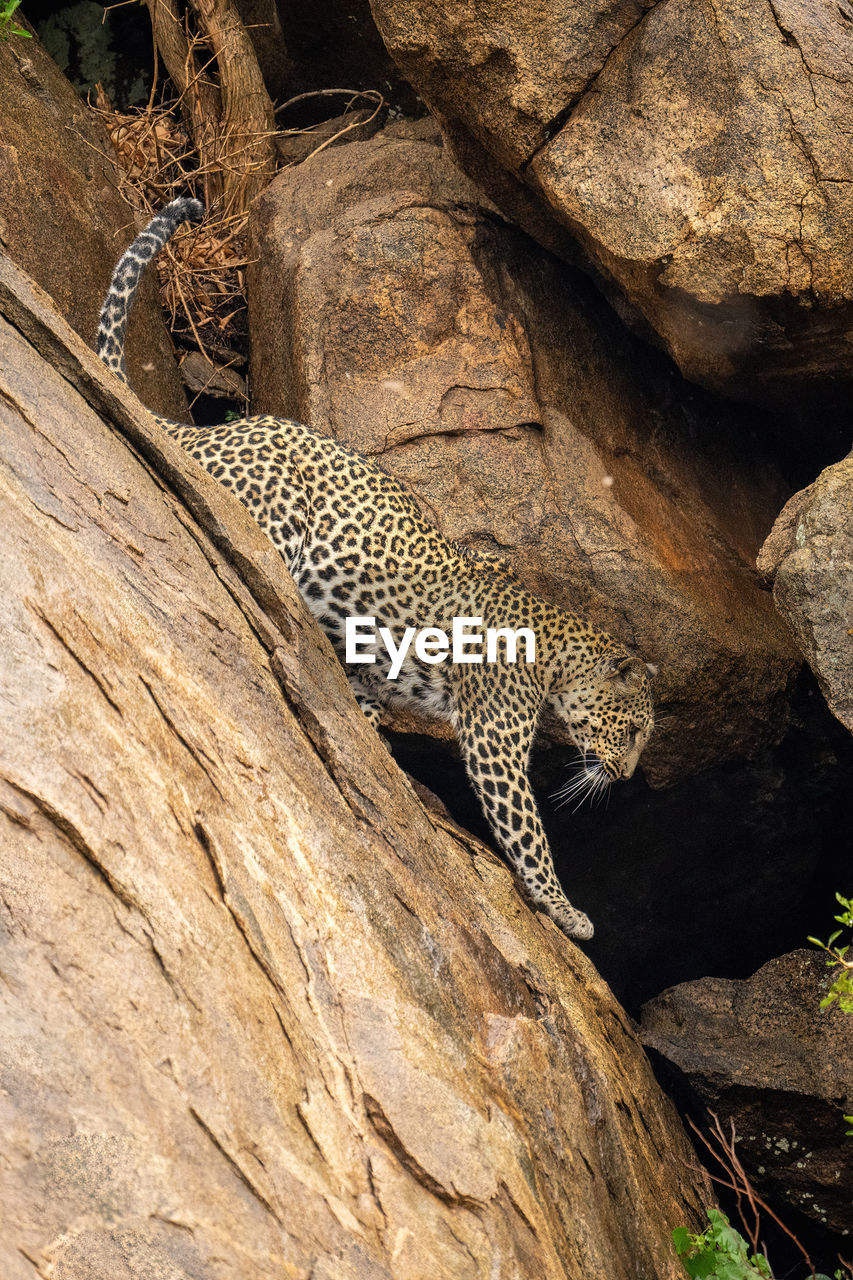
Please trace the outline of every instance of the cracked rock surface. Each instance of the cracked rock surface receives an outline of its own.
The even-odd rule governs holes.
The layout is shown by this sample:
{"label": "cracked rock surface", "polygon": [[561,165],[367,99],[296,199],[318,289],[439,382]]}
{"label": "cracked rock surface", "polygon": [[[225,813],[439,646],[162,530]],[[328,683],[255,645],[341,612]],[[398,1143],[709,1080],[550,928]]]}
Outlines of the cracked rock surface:
{"label": "cracked rock surface", "polygon": [[277,553],[243,508],[150,422],[5,255],[0,255],[0,518],[3,528],[0,677],[0,1204],[0,1270],[5,1280],[281,1280],[458,1280],[608,1276],[615,1280],[678,1280],[670,1230],[699,1221],[712,1193],[622,1011],[583,953],[521,901],[508,868],[440,815],[429,815],[357,707],[328,644],[307,613]]}
{"label": "cracked rock surface", "polygon": [[728,393],[777,404],[815,380],[853,375],[853,187],[851,91],[853,48],[853,7],[833,0],[663,0],[650,5],[565,3],[549,6],[441,3],[425,6],[406,0],[372,0],[375,19],[392,54],[434,111],[461,161],[532,234],[563,251],[555,224],[572,233],[610,288],[614,286],[664,343],[687,377]]}
{"label": "cracked rock surface", "polygon": [[427,515],[447,536],[508,557],[529,589],[590,617],[661,667],[656,700],[668,726],[655,734],[642,759],[647,775],[659,783],[750,751],[773,737],[785,717],[785,686],[799,659],[754,569],[754,557],[788,491],[753,421],[683,383],[666,360],[626,332],[586,280],[507,224],[439,146],[434,122],[391,126],[372,140],[325,153],[279,175],[253,208],[250,299],[255,410],[290,414],[368,453],[413,489]]}

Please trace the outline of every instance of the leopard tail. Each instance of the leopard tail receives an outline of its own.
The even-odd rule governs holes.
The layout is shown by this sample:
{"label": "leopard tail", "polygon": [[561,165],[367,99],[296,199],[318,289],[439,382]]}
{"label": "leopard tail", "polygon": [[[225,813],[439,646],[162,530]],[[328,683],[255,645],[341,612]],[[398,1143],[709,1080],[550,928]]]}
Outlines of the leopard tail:
{"label": "leopard tail", "polygon": [[127,381],[125,362],[125,340],[127,321],[141,277],[147,265],[168,241],[183,222],[200,222],[204,215],[204,205],[194,198],[179,198],[164,207],[135,239],[117,263],[101,310],[97,340],[97,353],[106,365],[123,381]]}

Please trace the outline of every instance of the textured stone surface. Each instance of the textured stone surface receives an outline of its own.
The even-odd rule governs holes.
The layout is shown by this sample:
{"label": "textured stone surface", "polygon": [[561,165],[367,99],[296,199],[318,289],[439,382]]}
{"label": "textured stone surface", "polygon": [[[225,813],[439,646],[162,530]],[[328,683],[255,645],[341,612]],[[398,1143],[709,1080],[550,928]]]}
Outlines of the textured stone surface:
{"label": "textured stone surface", "polygon": [[672,988],[644,1006],[641,1027],[643,1041],[683,1072],[704,1103],[718,1113],[725,1129],[734,1120],[741,1159],[760,1192],[768,1189],[833,1231],[853,1234],[853,1154],[844,1115],[853,1112],[853,1018],[835,1006],[821,1012],[818,1006],[829,984],[828,971],[820,952],[799,950],[769,962],[747,981],[706,978]]}
{"label": "textured stone surface", "polygon": [[428,123],[390,128],[369,142],[351,144],[281,174],[254,207],[250,301],[255,409],[294,415],[378,458],[411,488],[444,534],[510,557],[528,587],[591,618],[661,667],[656,697],[669,722],[645,751],[644,768],[658,782],[752,750],[776,732],[784,714],[786,684],[798,659],[753,569],[754,556],[787,492],[749,420],[686,387],[665,361],[631,338],[585,280],[506,225],[432,140]]}
{"label": "textured stone surface", "polygon": [[472,0],[428,5],[393,0],[373,0],[371,5],[379,30],[401,69],[442,115],[459,116],[482,143],[513,170],[523,167],[555,128],[570,99],[583,93],[610,53],[642,17],[648,5],[632,0],[593,0],[592,4],[569,0],[537,0],[520,6],[503,0]]}
{"label": "textured stone surface", "polygon": [[853,730],[853,454],[823,471],[814,484],[793,496],[785,506],[758,557],[758,568],[772,581],[775,605],[789,625],[799,648],[816,674],[831,710],[847,728]]}
{"label": "textured stone surface", "polygon": [[731,393],[778,402],[817,379],[853,376],[853,160],[850,104],[853,9],[834,0],[676,0],[648,5],[567,0],[556,6],[508,6],[501,0],[462,6],[451,0],[425,6],[410,0],[373,0],[373,12],[388,47],[431,106],[465,165],[545,244],[551,241],[542,210],[577,237],[592,261],[656,331],[688,377]]}
{"label": "textured stone surface", "polygon": [[1,1274],[11,1280],[51,1274],[63,1280],[254,1280],[259,1277],[328,1280],[549,1277],[678,1280],[670,1229],[698,1219],[711,1190],[689,1167],[690,1149],[625,1017],[583,953],[521,902],[508,869],[436,814],[428,814],[355,704],[329,646],[306,612],[279,557],[244,509],[167,440],[0,255],[0,517],[6,530],[0,599],[5,641],[0,659],[0,924],[3,946],[0,992]]}
{"label": "textured stone surface", "polygon": [[[0,244],[52,297],[63,316],[89,344],[94,344],[100,307],[116,261],[136,232],[133,211],[117,192],[109,138],[36,39],[0,41]],[[134,387],[142,399],[156,411],[182,419],[186,417],[186,402],[162,314],[154,276],[142,286],[128,329],[128,372]]]}

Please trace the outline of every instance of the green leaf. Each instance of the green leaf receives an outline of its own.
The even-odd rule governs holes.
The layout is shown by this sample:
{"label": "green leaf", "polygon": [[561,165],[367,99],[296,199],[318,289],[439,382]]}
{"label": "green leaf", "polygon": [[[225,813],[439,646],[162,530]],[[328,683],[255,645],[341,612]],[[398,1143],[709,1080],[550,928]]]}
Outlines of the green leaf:
{"label": "green leaf", "polygon": [[709,1226],[702,1235],[691,1234],[686,1228],[677,1228],[672,1234],[674,1244],[688,1275],[696,1280],[773,1280],[769,1263],[762,1253],[749,1256],[749,1246],[740,1232],[733,1228],[725,1214],[717,1208],[707,1210]]}
{"label": "green leaf", "polygon": [[761,1274],[751,1268],[744,1257],[721,1255],[717,1264],[714,1280],[753,1280]]}
{"label": "green leaf", "polygon": [[728,1219],[720,1213],[713,1224],[712,1237],[714,1244],[725,1252],[736,1254],[741,1253],[745,1256],[746,1246],[742,1236],[730,1224]]}
{"label": "green leaf", "polygon": [[[853,899],[848,899],[837,893],[835,895],[837,901],[845,910],[846,915],[853,914]],[[845,921],[845,923],[850,923],[849,921]]]}
{"label": "green leaf", "polygon": [[684,1260],[684,1264],[690,1276],[697,1280],[704,1280],[715,1275],[719,1256],[714,1250],[704,1250],[695,1257]]}
{"label": "green leaf", "polygon": [[680,1227],[673,1230],[672,1237],[675,1249],[679,1256],[683,1255],[690,1247],[690,1232],[684,1227]]}

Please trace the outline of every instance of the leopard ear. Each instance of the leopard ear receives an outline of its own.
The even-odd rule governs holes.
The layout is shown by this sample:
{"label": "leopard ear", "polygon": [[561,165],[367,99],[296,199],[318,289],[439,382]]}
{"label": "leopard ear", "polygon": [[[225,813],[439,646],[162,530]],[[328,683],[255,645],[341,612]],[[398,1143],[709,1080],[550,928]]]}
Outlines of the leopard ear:
{"label": "leopard ear", "polygon": [[658,675],[659,669],[657,665],[652,663],[646,663],[645,666],[648,677],[651,681]]}
{"label": "leopard ear", "polygon": [[624,657],[611,659],[606,663],[603,673],[604,679],[613,682],[615,687],[619,692],[630,693],[636,692],[642,685],[645,669],[641,660],[633,655]]}

